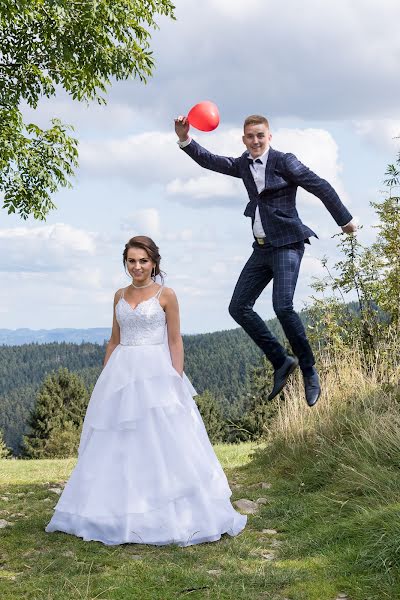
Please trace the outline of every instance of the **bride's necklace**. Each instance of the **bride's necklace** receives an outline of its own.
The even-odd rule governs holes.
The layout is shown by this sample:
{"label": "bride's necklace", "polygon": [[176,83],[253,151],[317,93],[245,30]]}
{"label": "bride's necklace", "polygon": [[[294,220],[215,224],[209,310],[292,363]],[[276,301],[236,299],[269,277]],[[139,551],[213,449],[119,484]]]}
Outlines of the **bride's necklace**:
{"label": "bride's necklace", "polygon": [[132,280],[131,284],[135,289],[139,289],[146,288],[155,283],[154,282],[152,279],[150,282],[144,285],[135,285]]}

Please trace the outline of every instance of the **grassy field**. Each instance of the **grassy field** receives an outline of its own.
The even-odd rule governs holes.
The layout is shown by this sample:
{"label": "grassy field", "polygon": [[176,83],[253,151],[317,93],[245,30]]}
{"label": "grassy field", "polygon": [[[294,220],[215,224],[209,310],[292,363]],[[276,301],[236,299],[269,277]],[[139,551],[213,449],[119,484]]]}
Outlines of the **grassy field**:
{"label": "grassy field", "polygon": [[324,374],[324,395],[313,411],[305,405],[298,378],[289,387],[264,444],[217,445],[216,449],[232,487],[234,500],[266,498],[266,504],[260,504],[258,514],[250,515],[245,531],[235,539],[225,536],[220,542],[186,548],[131,545],[108,547],[60,533],[47,534],[43,531],[58,497],[52,489],[62,486],[74,464],[73,460],[0,461],[0,520],[11,523],[0,530],[0,600],[71,600],[75,599],[130,600],[169,600],[182,598],[228,600],[386,600],[399,600],[400,594],[400,388],[392,381],[382,385],[375,376],[365,377],[353,362],[347,373],[329,370]]}
{"label": "grassy field", "polygon": [[[163,600],[188,596],[192,598],[284,598],[278,591],[286,586],[287,574],[280,573],[280,567],[276,567],[262,556],[271,551],[271,543],[276,536],[261,533],[262,528],[275,525],[264,516],[265,508],[261,511],[262,516],[252,517],[245,534],[233,539],[226,536],[218,543],[186,548],[170,547],[159,548],[135,545],[107,547],[95,542],[89,543],[62,533],[46,534],[43,529],[51,515],[58,495],[50,490],[66,480],[74,464],[72,460],[15,461],[4,460],[0,462],[0,518],[13,524],[0,530],[1,545],[0,556],[0,596],[1,600],[30,599],[78,599],[82,598]],[[235,496],[256,499],[265,494],[258,484],[266,479],[258,467],[252,467],[251,454],[256,446],[249,444],[218,446],[217,451],[235,491]],[[278,593],[269,595],[273,588]]]}

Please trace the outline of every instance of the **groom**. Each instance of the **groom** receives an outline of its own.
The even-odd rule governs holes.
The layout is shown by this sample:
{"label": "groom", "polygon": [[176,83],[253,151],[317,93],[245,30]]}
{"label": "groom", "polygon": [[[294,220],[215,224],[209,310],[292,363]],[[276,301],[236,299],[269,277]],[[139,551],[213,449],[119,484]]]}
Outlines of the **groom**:
{"label": "groom", "polygon": [[[284,387],[290,374],[300,365],[304,382],[306,400],[309,406],[315,405],[321,393],[319,378],[315,366],[315,360],[301,320],[293,308],[293,298],[305,243],[310,243],[308,238],[317,235],[300,220],[296,208],[296,194],[298,185],[318,197],[345,233],[353,233],[356,229],[352,217],[330,184],[318,176],[305,166],[291,153],[282,153],[270,147],[271,136],[268,120],[261,115],[251,115],[245,119],[242,140],[247,150],[239,157],[231,158],[212,154],[189,137],[189,124],[186,117],[180,116],[175,120],[175,130],[178,136],[180,148],[201,166],[210,170],[242,179],[250,199],[243,214],[251,218],[254,241],[252,254],[241,272],[230,303],[229,312],[234,319],[263,351],[275,369],[273,387],[268,399],[272,400]],[[268,329],[265,323],[253,309],[254,303],[271,280],[273,280],[273,307],[295,356],[290,356]]]}

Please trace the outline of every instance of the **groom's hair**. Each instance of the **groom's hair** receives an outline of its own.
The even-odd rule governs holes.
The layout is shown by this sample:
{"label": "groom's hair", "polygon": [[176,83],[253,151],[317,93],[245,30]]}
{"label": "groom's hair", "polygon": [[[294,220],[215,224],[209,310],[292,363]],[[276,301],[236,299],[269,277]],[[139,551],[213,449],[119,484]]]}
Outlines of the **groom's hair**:
{"label": "groom's hair", "polygon": [[253,125],[264,124],[269,130],[269,123],[267,118],[261,115],[250,115],[245,119],[243,127],[244,129],[249,125]]}

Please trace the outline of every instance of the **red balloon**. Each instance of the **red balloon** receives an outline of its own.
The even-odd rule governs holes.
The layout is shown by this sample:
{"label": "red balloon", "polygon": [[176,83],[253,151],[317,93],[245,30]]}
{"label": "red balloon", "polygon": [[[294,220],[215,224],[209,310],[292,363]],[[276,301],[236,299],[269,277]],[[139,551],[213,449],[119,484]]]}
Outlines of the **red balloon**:
{"label": "red balloon", "polygon": [[217,107],[212,101],[202,101],[191,108],[187,116],[190,125],[202,131],[212,131],[218,126],[220,118],[219,117],[219,112]]}

